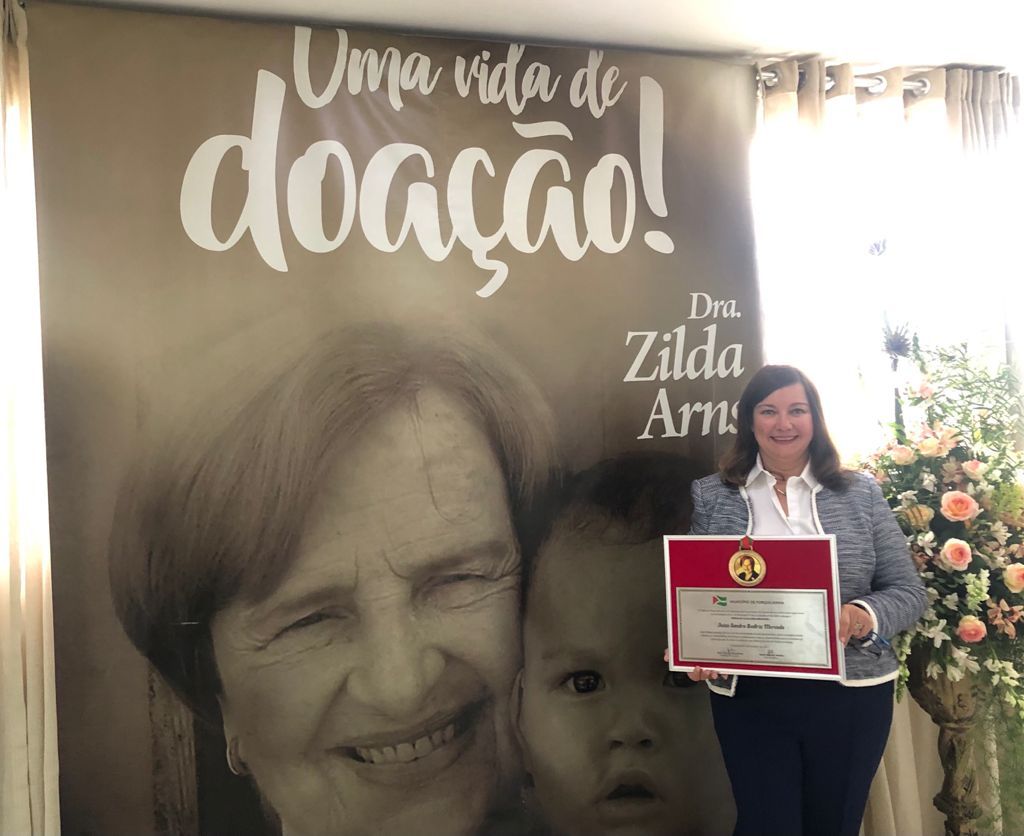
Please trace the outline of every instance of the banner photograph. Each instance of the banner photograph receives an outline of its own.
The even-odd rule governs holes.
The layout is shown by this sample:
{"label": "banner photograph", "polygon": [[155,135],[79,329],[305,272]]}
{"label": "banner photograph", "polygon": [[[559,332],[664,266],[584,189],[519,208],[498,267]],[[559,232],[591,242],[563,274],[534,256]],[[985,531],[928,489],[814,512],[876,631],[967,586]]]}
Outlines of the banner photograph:
{"label": "banner photograph", "polygon": [[33,2],[29,10],[54,596],[62,824],[66,833],[604,833],[731,833],[734,809],[704,687],[666,669],[662,535],[688,533],[691,480],[709,472],[735,435],[735,400],[763,359],[747,168],[757,100],[750,66],[679,55],[449,39],[345,28],[245,22]]}

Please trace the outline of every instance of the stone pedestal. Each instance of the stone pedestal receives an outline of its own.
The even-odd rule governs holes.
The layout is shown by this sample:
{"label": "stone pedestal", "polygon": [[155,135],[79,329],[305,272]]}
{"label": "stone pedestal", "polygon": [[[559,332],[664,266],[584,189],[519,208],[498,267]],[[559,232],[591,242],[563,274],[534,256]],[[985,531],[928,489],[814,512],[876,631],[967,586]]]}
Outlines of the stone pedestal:
{"label": "stone pedestal", "polygon": [[926,654],[914,653],[909,660],[910,677],[908,685],[911,694],[939,727],[938,751],[944,774],[943,787],[933,800],[937,809],[946,816],[945,827],[946,836],[978,836],[978,822],[981,812],[974,750],[970,734],[976,721],[977,705],[977,680],[971,674],[955,683],[944,675],[934,678],[926,677],[925,670],[928,660]]}

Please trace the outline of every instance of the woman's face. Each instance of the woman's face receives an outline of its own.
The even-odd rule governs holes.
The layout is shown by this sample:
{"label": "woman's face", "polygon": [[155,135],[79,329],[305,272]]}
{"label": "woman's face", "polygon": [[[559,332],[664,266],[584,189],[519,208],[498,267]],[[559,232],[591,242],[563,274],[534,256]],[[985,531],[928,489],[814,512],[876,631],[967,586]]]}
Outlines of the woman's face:
{"label": "woman's face", "polygon": [[274,593],[258,603],[233,602],[213,622],[214,651],[223,688],[222,705],[226,737],[239,739],[239,755],[288,829],[298,833],[429,832],[466,833],[477,829],[490,809],[518,780],[519,762],[509,734],[508,697],[520,661],[519,612],[520,559],[508,508],[504,478],[485,438],[460,406],[438,391],[421,394],[415,414],[402,408],[384,415],[362,435],[336,468],[303,536],[294,563]]}
{"label": "woman's face", "polygon": [[801,469],[807,460],[809,446],[814,436],[813,420],[807,395],[802,384],[797,383],[775,390],[755,406],[753,412],[753,433],[766,468],[770,470],[784,470]]}

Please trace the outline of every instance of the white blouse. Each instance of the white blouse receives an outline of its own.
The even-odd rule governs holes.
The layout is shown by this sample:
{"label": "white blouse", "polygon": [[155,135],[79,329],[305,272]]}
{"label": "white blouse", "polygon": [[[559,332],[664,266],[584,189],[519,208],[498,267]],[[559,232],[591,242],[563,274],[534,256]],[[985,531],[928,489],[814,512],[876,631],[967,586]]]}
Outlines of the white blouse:
{"label": "white blouse", "polygon": [[789,478],[786,482],[787,503],[789,512],[788,516],[783,510],[780,500],[775,490],[776,477],[764,469],[759,453],[755,464],[748,475],[745,487],[750,501],[753,517],[752,536],[816,535],[820,533],[813,516],[812,493],[819,485],[812,473],[809,461],[799,476]]}

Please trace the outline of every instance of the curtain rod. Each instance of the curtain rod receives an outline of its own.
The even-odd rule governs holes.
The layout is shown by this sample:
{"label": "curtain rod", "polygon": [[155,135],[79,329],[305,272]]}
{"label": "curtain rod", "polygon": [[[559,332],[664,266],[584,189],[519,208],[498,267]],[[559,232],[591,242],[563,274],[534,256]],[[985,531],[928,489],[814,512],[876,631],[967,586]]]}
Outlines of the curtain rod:
{"label": "curtain rod", "polygon": [[[853,82],[856,88],[864,89],[872,95],[880,95],[886,91],[888,82],[884,76],[873,74],[861,76],[854,76]],[[902,89],[917,96],[924,96],[930,92],[931,84],[927,77],[917,79],[910,79],[902,81]],[[771,88],[779,83],[780,77],[777,71],[769,69],[758,70],[761,78],[766,87]],[[826,91],[832,90],[836,82],[834,78],[826,73]],[[803,86],[805,74],[804,69],[799,68],[799,89]]]}

